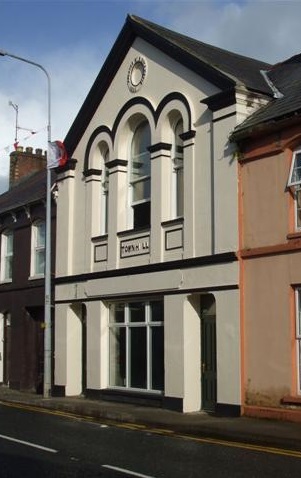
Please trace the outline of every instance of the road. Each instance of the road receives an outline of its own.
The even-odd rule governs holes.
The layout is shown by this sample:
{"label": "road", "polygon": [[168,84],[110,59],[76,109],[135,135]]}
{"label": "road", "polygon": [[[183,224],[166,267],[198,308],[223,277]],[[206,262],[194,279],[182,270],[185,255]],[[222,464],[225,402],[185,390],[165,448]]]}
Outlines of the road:
{"label": "road", "polygon": [[130,425],[109,425],[72,418],[57,414],[41,412],[8,406],[0,404],[0,478],[44,478],[55,477],[90,478],[94,477],[113,478],[200,478],[204,477],[217,478],[225,477],[262,478],[300,477],[301,469],[301,452],[292,451],[225,442],[219,440],[201,439],[180,436],[148,429],[139,430]]}

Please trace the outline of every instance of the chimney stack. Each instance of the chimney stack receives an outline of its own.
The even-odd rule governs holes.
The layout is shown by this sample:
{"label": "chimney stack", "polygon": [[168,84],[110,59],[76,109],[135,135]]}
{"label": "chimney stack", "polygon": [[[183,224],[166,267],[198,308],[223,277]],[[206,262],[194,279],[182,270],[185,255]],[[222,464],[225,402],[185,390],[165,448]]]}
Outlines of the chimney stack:
{"label": "chimney stack", "polygon": [[47,163],[46,154],[43,154],[42,149],[36,149],[34,152],[32,147],[26,147],[24,152],[23,146],[18,146],[16,150],[10,154],[10,166],[9,187],[10,190],[11,188],[29,175],[33,173],[41,170],[45,168]]}

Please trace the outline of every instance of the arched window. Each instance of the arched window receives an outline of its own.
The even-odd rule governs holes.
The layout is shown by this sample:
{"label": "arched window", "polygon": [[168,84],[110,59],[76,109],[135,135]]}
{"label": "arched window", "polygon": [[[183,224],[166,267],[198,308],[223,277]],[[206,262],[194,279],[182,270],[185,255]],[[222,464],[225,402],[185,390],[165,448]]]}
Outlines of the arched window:
{"label": "arched window", "polygon": [[150,226],[150,205],[151,183],[151,173],[150,154],[147,148],[151,145],[151,136],[149,124],[145,121],[139,124],[134,133],[131,145],[130,170],[131,207],[133,208],[133,224],[134,228],[141,227],[146,227]]}
{"label": "arched window", "polygon": [[183,120],[179,119],[175,124],[172,133],[172,170],[171,193],[171,214],[173,218],[175,218],[183,216],[184,210],[184,198],[183,175],[183,142],[180,136],[183,132]]}
{"label": "arched window", "polygon": [[102,158],[102,170],[101,193],[101,234],[107,234],[108,230],[108,219],[109,197],[109,170],[107,166],[107,162],[109,161],[109,149],[107,148],[103,151]]}

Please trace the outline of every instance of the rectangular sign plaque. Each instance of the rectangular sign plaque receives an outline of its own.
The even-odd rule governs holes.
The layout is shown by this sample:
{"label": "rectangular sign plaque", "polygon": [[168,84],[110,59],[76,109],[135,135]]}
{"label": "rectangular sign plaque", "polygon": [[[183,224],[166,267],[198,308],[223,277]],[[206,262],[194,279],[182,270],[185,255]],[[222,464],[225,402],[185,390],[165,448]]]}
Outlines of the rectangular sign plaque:
{"label": "rectangular sign plaque", "polygon": [[121,241],[120,246],[120,257],[123,258],[136,256],[140,255],[149,254],[150,250],[150,239],[149,235],[148,235],[128,240]]}

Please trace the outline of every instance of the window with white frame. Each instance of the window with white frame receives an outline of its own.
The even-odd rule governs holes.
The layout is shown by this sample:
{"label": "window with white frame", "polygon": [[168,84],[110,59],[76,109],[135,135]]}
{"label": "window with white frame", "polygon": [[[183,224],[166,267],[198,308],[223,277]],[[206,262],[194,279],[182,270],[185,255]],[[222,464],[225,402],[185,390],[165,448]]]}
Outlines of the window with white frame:
{"label": "window with white frame", "polygon": [[108,219],[109,197],[109,170],[107,166],[107,163],[109,159],[109,150],[110,149],[106,148],[102,155],[103,159],[102,164],[102,170],[101,193],[101,234],[107,234],[108,230]]}
{"label": "window with white frame", "polygon": [[295,151],[294,151],[289,175],[288,184],[289,187],[294,186],[301,186],[301,148]]}
{"label": "window with white frame", "polygon": [[131,206],[133,211],[133,228],[150,227],[150,206],[151,184],[151,169],[150,154],[147,148],[151,145],[151,134],[149,125],[146,121],[142,121],[136,128],[132,140],[131,146],[130,171]]}
{"label": "window with white frame", "polygon": [[31,276],[39,276],[44,275],[45,269],[45,248],[46,232],[46,228],[45,221],[36,221],[32,226],[32,238],[31,261]]}
{"label": "window with white frame", "polygon": [[296,289],[296,346],[297,362],[298,384],[298,392],[301,393],[301,288]]}
{"label": "window with white frame", "polygon": [[297,229],[301,229],[301,189],[297,189],[294,193],[295,207],[295,226]]}
{"label": "window with white frame", "polygon": [[295,206],[295,226],[297,229],[301,229],[301,150],[300,148],[294,151],[290,170],[288,182],[288,187],[290,187],[292,191],[294,196]]}
{"label": "window with white frame", "polygon": [[12,274],[13,252],[13,232],[9,230],[3,232],[1,238],[1,281],[12,281]]}
{"label": "window with white frame", "polygon": [[183,132],[183,120],[179,119],[175,124],[172,133],[172,173],[171,196],[171,212],[172,218],[175,218],[183,216],[184,210],[184,198],[183,175],[183,142],[180,136]]}
{"label": "window with white frame", "polygon": [[110,304],[109,323],[109,383],[110,387],[120,387],[128,389],[135,389],[151,391],[164,391],[164,308],[162,299],[157,299],[148,301],[140,301],[118,302]]}

